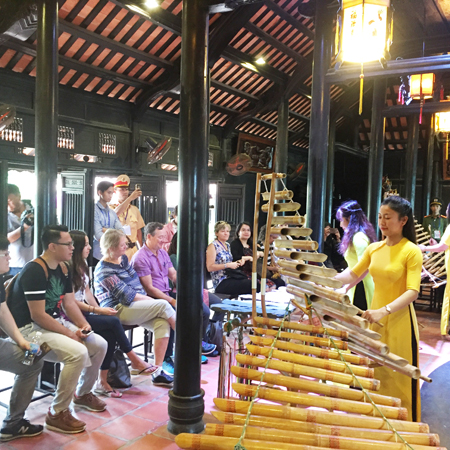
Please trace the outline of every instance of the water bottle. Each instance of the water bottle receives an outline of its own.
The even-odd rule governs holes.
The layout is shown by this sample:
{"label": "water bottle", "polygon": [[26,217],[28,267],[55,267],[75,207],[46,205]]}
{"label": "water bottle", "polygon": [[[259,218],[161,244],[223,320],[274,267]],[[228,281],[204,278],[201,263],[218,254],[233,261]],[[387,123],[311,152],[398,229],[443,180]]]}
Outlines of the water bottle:
{"label": "water bottle", "polygon": [[30,350],[27,350],[25,354],[24,360],[21,362],[25,365],[32,365],[34,361],[35,356],[36,356],[41,353],[39,349],[40,338],[42,334],[41,332],[36,332],[35,335],[30,343]]}

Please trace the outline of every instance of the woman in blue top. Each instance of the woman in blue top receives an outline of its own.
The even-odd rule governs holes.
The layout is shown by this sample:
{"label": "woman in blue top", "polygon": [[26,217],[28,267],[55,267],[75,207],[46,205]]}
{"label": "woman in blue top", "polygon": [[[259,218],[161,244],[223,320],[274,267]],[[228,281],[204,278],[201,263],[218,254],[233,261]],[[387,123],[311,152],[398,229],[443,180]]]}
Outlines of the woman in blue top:
{"label": "woman in blue top", "polygon": [[228,242],[231,227],[226,221],[220,221],[215,224],[214,231],[217,238],[207,247],[206,256],[206,264],[208,272],[210,272],[214,288],[216,293],[226,294],[235,297],[244,294],[251,294],[252,290],[251,285],[251,280],[242,272],[238,269],[246,262],[241,260],[237,261],[233,261],[233,257]]}

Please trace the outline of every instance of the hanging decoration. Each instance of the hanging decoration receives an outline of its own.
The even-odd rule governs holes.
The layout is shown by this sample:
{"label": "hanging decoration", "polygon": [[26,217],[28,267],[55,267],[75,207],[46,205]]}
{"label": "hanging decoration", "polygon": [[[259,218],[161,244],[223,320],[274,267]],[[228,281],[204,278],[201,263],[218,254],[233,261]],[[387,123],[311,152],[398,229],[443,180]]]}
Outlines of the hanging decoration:
{"label": "hanging decoration", "polygon": [[433,97],[435,76],[434,73],[428,73],[424,74],[420,74],[412,75],[410,81],[410,95],[412,99],[416,99],[420,100],[420,107],[419,124],[422,124],[422,117],[423,107],[425,99],[429,99]]}
{"label": "hanging decoration", "polygon": [[342,0],[341,10],[338,12],[337,27],[337,34],[336,38],[337,42],[337,68],[345,61],[361,64],[360,87],[360,101],[359,114],[362,114],[363,88],[364,77],[363,64],[366,62],[379,60],[383,64],[389,57],[389,49],[392,42],[393,22],[393,16],[390,6],[390,0]]}

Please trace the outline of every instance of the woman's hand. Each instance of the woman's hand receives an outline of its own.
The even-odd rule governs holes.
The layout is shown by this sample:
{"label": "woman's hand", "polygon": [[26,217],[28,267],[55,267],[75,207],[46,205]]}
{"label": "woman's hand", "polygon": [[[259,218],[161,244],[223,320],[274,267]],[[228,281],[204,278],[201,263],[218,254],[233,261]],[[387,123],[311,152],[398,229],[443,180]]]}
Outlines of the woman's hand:
{"label": "woman's hand", "polygon": [[257,257],[259,258],[263,258],[264,256],[264,252],[262,251],[258,251],[257,253]]}
{"label": "woman's hand", "polygon": [[239,261],[235,261],[235,262],[226,263],[227,267],[227,268],[236,269],[240,267],[240,265]]}
{"label": "woman's hand", "polygon": [[419,244],[418,246],[421,251],[423,252],[427,251],[427,246],[423,245],[424,244]]}
{"label": "woman's hand", "polygon": [[362,315],[362,319],[363,318],[369,321],[369,323],[373,323],[378,322],[387,315],[389,314],[385,307],[375,310],[369,310],[365,311]]}
{"label": "woman's hand", "polygon": [[100,315],[106,315],[111,316],[116,315],[118,311],[113,308],[107,307],[99,307],[101,308],[96,308],[96,309]]}
{"label": "woman's hand", "polygon": [[430,237],[429,244],[430,245],[437,245],[438,243],[435,239],[431,238]]}
{"label": "woman's hand", "polygon": [[242,264],[243,264],[247,261],[253,261],[253,257],[251,256],[243,256],[241,260],[240,259],[241,263]]}

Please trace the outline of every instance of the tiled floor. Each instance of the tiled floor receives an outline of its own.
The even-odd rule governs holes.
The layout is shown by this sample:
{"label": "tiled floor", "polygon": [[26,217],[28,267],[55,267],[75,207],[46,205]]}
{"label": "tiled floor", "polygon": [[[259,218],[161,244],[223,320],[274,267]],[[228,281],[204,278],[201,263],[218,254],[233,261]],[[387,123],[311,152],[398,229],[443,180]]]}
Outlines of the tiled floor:
{"label": "tiled floor", "polygon": [[[168,389],[153,386],[150,377],[144,376],[133,377],[133,387],[125,391],[121,399],[106,399],[108,410],[102,413],[93,413],[76,409],[76,415],[87,423],[87,432],[76,435],[65,435],[45,430],[40,437],[15,440],[7,444],[0,444],[1,450],[59,450],[114,450],[118,449],[129,450],[174,450],[179,448],[174,441],[174,436],[167,432],[166,426],[168,419],[167,409]],[[420,330],[421,335],[420,346],[420,364],[423,374],[427,375],[442,364],[450,360],[450,341],[442,340],[439,331],[440,316],[436,313],[422,312],[418,311],[419,322],[424,326]],[[208,413],[214,408],[213,399],[216,395],[219,358],[210,358],[208,364],[202,366],[202,387],[205,391],[205,422],[213,422],[216,420]],[[29,419],[35,423],[43,423],[46,412],[51,401],[50,397],[31,403],[27,413]],[[0,408],[0,419],[3,419],[5,412],[4,408]]]}

